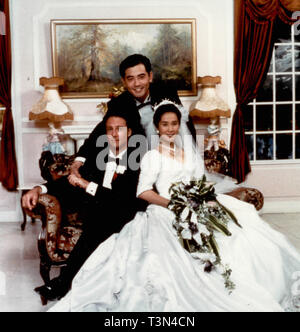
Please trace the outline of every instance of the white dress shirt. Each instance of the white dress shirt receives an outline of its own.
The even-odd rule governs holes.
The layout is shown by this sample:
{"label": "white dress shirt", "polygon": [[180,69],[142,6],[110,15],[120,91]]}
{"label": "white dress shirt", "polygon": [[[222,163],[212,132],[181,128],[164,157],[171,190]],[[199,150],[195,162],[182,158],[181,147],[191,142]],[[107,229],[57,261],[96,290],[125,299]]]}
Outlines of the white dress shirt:
{"label": "white dress shirt", "polygon": [[[126,169],[126,165],[117,165],[116,161],[112,160],[107,163],[103,180],[102,186],[112,190],[112,186],[111,186],[113,178],[115,173],[122,174],[124,173]],[[94,197],[96,193],[98,188],[98,184],[93,182],[90,182],[85,191]],[[112,159],[120,159],[120,161],[126,152],[128,150],[126,149],[117,155],[113,155],[115,154],[110,150],[109,151],[109,157]],[[47,192],[47,187],[43,185],[38,185],[40,186],[42,190],[41,194],[46,194]],[[84,163],[86,159],[81,157],[79,157],[75,158],[76,161],[80,161]]]}
{"label": "white dress shirt", "polygon": [[[116,173],[118,174],[122,174],[126,171],[126,166],[122,165],[117,165],[116,161],[112,160],[112,161],[107,162],[104,176],[102,186],[112,190],[112,186],[111,186],[114,174]],[[89,193],[94,196],[98,187],[98,185],[92,182],[90,182],[90,183],[86,190]],[[120,161],[126,152],[128,150],[126,149],[117,155],[113,155],[115,154],[110,150],[109,153],[109,157],[113,159],[120,159]],[[96,187],[96,189],[91,192],[90,193],[89,186],[93,186],[93,188]]]}

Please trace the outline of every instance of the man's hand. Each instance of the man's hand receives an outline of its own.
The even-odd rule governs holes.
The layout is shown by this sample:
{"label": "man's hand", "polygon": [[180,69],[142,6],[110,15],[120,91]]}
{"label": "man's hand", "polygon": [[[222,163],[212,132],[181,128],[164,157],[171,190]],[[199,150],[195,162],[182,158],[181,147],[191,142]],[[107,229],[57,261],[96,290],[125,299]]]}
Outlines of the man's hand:
{"label": "man's hand", "polygon": [[75,175],[76,177],[81,178],[81,176],[79,172],[79,168],[84,164],[80,161],[74,161],[71,166],[70,169],[70,173],[71,175]]}
{"label": "man's hand", "polygon": [[27,192],[22,198],[22,207],[31,210],[36,206],[39,196],[41,193],[41,187],[34,187],[34,188]]}
{"label": "man's hand", "polygon": [[68,179],[70,184],[74,186],[77,186],[86,190],[87,186],[88,186],[89,182],[81,177],[77,177],[77,176],[72,174],[70,175],[69,175]]}

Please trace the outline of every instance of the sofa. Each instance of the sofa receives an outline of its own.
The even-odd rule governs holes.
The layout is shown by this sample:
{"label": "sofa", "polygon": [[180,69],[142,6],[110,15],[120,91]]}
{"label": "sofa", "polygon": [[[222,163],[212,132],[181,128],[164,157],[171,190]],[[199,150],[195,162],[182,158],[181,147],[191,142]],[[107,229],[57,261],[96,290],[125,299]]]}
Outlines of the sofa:
{"label": "sofa", "polygon": [[[57,266],[62,267],[65,263],[81,234],[83,222],[82,217],[77,210],[75,206],[71,206],[62,208],[56,197],[48,194],[42,194],[39,198],[37,206],[31,211],[25,210],[26,214],[32,218],[41,219],[41,230],[38,239],[38,248],[40,256],[40,272],[42,279],[46,284],[50,278],[50,270],[52,266]],[[70,170],[70,166],[74,159],[74,156],[60,155],[53,155],[48,151],[42,153],[39,163],[42,177],[48,181],[54,181],[63,176],[67,176]],[[264,201],[263,194],[258,190],[253,188],[239,187],[227,194],[254,205],[258,211],[263,207]]]}

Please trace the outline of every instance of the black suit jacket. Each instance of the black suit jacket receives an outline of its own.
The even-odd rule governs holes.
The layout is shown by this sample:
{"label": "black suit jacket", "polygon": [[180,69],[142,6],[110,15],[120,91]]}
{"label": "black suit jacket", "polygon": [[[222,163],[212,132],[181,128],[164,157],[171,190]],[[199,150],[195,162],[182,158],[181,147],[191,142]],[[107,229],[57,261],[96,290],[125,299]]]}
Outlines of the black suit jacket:
{"label": "black suit jacket", "polygon": [[[133,133],[143,135],[145,136],[145,132],[141,125],[141,120],[139,112],[137,107],[135,98],[127,91],[126,91],[119,96],[110,100],[108,104],[113,106],[113,104],[121,110],[128,116],[129,116],[133,131]],[[162,82],[160,83],[151,83],[150,88],[151,104],[154,105],[167,98],[181,106],[181,102],[177,93],[176,89],[175,89],[166,83]],[[105,126],[101,121],[85,141],[78,151],[77,155],[86,158],[95,153],[96,141],[100,136],[105,134]],[[196,137],[196,133],[191,117],[187,124],[191,133],[194,138]]]}
{"label": "black suit jacket", "polygon": [[[105,230],[109,233],[119,232],[123,225],[135,217],[136,211],[144,211],[149,203],[136,197],[136,193],[139,176],[139,170],[132,170],[128,164],[128,159],[134,148],[128,148],[119,164],[127,165],[127,168],[123,174],[119,174],[116,179],[112,182],[112,190],[102,186],[105,173],[105,169],[99,169],[96,163],[96,159],[97,154],[95,153],[87,158],[85,164],[80,168],[80,172],[84,179],[99,184],[95,196],[90,195],[83,189],[70,185],[66,176],[55,181],[49,182],[45,184],[49,193],[57,197],[61,203],[63,208],[65,206],[78,208],[84,217],[85,228],[92,232],[98,230],[102,231],[105,225]],[[106,224],[101,224],[99,220],[106,220]],[[100,148],[96,151],[100,152],[104,149]]]}

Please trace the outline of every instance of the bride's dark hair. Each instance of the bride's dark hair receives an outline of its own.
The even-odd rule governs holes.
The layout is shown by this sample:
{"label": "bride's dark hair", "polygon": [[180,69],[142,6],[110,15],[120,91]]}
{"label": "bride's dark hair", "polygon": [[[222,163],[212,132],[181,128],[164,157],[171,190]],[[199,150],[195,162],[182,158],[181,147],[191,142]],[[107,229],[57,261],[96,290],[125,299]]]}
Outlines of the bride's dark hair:
{"label": "bride's dark hair", "polygon": [[181,114],[180,110],[173,104],[171,103],[169,104],[165,104],[158,107],[155,112],[153,118],[153,122],[156,128],[158,128],[159,123],[163,114],[170,112],[175,113],[178,119],[178,120],[180,124],[181,118]]}

